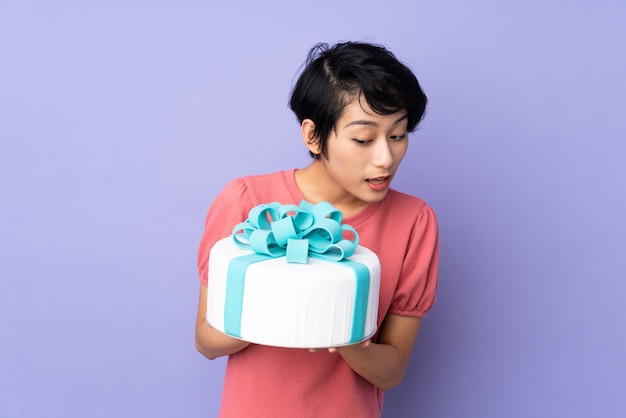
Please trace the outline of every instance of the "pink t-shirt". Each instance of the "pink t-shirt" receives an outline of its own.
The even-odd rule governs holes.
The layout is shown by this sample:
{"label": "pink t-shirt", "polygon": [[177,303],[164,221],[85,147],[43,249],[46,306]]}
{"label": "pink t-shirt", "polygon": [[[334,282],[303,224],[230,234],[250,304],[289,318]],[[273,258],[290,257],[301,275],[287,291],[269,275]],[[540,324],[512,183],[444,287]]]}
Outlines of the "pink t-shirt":
{"label": "pink t-shirt", "polygon": [[[382,410],[382,391],[355,373],[340,355],[323,350],[315,353],[302,349],[277,348],[252,344],[245,349],[229,356],[226,370],[220,417],[379,417]],[[419,199],[391,189],[382,201],[368,205],[358,213],[342,220],[356,229],[360,237],[360,244],[374,251],[381,261],[381,282],[378,318],[379,325],[388,313],[405,316],[422,317],[434,305],[437,283],[438,253],[438,230],[436,217],[432,209]],[[234,226],[247,218],[249,210],[258,204],[274,202],[297,204],[304,199],[295,182],[295,169],[262,176],[251,176],[231,181],[214,201],[208,213],[198,256],[198,265],[201,283],[206,284],[209,252],[215,242],[230,235]]]}

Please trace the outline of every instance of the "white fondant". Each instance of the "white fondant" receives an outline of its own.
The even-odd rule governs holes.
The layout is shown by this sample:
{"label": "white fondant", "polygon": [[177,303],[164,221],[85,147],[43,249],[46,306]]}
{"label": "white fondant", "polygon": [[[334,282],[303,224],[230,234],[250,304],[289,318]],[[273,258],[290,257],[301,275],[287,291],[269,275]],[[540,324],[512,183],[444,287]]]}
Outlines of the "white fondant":
{"label": "white fondant", "polygon": [[[350,342],[356,283],[354,272],[343,264],[309,258],[307,264],[287,263],[284,256],[250,265],[246,272],[243,307],[241,318],[241,339],[259,344],[284,347],[321,348],[345,345]],[[208,294],[206,319],[212,327],[224,332],[224,305],[226,296],[227,271],[230,260],[253,252],[241,249],[229,237],[217,242],[211,250],[208,274]],[[370,272],[370,282],[364,339],[371,337],[376,332],[380,281],[380,263],[375,253],[360,245],[349,259],[366,265]]]}

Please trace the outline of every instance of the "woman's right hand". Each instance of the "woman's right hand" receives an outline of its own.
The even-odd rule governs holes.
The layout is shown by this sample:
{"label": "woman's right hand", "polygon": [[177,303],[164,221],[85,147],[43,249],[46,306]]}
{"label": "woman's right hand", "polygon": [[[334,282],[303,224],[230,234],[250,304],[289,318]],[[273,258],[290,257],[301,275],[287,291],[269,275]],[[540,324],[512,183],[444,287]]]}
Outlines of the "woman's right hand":
{"label": "woman's right hand", "polygon": [[206,320],[207,300],[207,285],[201,284],[200,289],[200,293],[196,323],[196,329],[195,340],[196,348],[202,355],[212,360],[227,355],[233,354],[246,348],[251,343],[231,337],[210,326]]}

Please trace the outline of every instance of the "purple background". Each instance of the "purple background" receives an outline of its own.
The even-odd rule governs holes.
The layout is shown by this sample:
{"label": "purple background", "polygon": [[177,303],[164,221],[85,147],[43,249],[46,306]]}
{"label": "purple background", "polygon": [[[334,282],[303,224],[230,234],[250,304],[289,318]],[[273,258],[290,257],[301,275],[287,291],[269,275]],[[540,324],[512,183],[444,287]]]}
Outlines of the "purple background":
{"label": "purple background", "polygon": [[198,286],[195,259],[206,210],[224,183],[233,177],[304,166],[309,160],[299,138],[299,128],[286,104],[293,78],[309,47],[318,41],[363,40],[386,44],[415,70],[430,99],[426,120],[415,135],[394,187],[424,197],[438,212],[441,225],[441,268],[438,304],[425,321],[403,385],[386,393],[385,417],[626,417],[626,315],[622,300],[626,290],[626,163],[626,59],[624,50],[626,5],[623,1],[351,1],[281,2],[206,2],[200,1],[0,2],[0,417],[216,417],[224,368],[224,359],[209,362],[195,352],[193,335]]}

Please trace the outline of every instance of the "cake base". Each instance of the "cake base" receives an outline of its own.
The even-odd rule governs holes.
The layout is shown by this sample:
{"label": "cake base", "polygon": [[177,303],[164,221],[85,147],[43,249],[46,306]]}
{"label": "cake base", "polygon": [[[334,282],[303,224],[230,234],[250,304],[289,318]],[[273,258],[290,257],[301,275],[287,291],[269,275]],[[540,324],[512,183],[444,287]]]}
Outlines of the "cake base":
{"label": "cake base", "polygon": [[[357,285],[355,274],[349,263],[328,261],[310,257],[306,264],[287,263],[284,257],[272,258],[249,265],[245,271],[242,306],[235,309],[239,329],[234,333],[227,324],[232,322],[232,307],[227,306],[230,300],[227,296],[229,263],[235,258],[253,254],[252,251],[239,249],[230,237],[218,241],[211,250],[208,276],[207,321],[213,328],[239,339],[254,343],[273,346],[301,348],[325,348],[356,344],[369,338],[376,333],[380,279],[380,264],[377,255],[365,247],[358,246],[349,261],[359,263],[369,270],[369,283]],[[355,306],[361,306],[356,316],[364,316],[363,328],[358,330],[361,336],[358,340],[354,339]],[[362,294],[364,289],[368,295],[357,304],[357,293]],[[357,291],[357,286],[366,287]]]}

